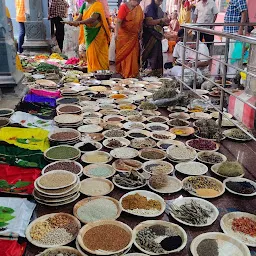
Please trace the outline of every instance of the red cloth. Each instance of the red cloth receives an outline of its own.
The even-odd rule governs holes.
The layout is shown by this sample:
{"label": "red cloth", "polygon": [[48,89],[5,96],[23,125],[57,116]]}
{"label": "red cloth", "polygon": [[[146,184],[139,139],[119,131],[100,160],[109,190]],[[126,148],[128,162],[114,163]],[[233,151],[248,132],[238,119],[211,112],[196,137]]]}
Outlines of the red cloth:
{"label": "red cloth", "polygon": [[122,4],[119,9],[118,14],[118,16],[117,16],[120,20],[124,20],[129,12],[130,12],[130,10],[126,4]]}
{"label": "red cloth", "polygon": [[10,240],[0,239],[0,255],[3,256],[22,256],[24,252],[26,247],[26,243],[19,244],[16,240]]}
{"label": "red cloth", "polygon": [[[24,168],[13,166],[2,164],[0,164],[0,192],[8,192],[16,194],[32,194],[34,187],[34,182],[40,175],[41,174],[41,170],[36,168]],[[21,183],[24,182],[26,183]]]}
{"label": "red cloth", "polygon": [[190,7],[190,5],[189,1],[186,1],[184,4],[184,8],[189,7]]}

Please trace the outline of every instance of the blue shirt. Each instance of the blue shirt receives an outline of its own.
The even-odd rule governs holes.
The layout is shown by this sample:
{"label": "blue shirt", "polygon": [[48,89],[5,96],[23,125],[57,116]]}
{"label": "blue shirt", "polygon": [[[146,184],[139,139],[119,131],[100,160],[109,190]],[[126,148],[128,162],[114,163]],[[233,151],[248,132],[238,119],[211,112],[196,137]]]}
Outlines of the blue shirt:
{"label": "blue shirt", "polygon": [[[241,14],[242,12],[247,10],[247,5],[246,0],[230,0],[229,5],[226,12],[224,19],[224,22],[227,23],[239,23],[241,20]],[[237,33],[239,29],[239,26],[225,26],[224,28],[224,32],[229,33]]]}

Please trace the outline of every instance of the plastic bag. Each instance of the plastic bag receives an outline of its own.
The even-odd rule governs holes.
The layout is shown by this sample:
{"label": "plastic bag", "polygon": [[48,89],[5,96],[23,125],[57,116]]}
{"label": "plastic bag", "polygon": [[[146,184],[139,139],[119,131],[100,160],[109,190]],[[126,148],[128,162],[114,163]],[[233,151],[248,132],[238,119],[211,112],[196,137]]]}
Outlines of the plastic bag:
{"label": "plastic bag", "polygon": [[78,41],[80,28],[78,27],[74,27],[67,25],[65,25],[65,35],[63,45],[63,53],[69,58],[74,57],[78,57],[79,43]]}
{"label": "plastic bag", "polygon": [[0,200],[0,219],[1,229],[0,234],[1,236],[18,237],[18,236],[25,237],[25,231],[28,225],[33,212],[36,206],[36,204],[31,202],[24,198],[1,197]]}

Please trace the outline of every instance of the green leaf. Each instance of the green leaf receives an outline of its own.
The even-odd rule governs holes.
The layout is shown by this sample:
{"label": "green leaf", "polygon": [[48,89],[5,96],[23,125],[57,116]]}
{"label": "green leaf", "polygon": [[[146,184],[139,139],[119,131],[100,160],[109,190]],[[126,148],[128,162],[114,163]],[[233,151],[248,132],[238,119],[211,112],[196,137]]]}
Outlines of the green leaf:
{"label": "green leaf", "polygon": [[7,222],[15,218],[16,217],[10,214],[6,213],[4,214],[0,214],[0,222]]}
{"label": "green leaf", "polygon": [[0,188],[9,188],[10,187],[8,182],[5,180],[0,180]]}
{"label": "green leaf", "polygon": [[19,181],[17,182],[13,185],[17,188],[25,187],[31,184],[31,182],[23,181]]}
{"label": "green leaf", "polygon": [[8,225],[8,223],[4,222],[0,222],[0,228],[4,227]]}
{"label": "green leaf", "polygon": [[13,209],[8,207],[0,206],[0,214],[3,213],[11,213],[9,214],[14,213],[14,210]]}

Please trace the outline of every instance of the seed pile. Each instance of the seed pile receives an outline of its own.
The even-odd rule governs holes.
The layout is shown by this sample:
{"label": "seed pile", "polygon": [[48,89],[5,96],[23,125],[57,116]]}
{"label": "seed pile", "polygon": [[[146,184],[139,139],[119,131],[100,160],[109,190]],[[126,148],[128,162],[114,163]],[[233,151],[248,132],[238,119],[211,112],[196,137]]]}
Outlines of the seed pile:
{"label": "seed pile", "polygon": [[73,106],[64,106],[60,108],[59,111],[63,113],[72,113],[81,112],[81,109],[79,107]]}
{"label": "seed pile", "polygon": [[153,133],[153,135],[152,136],[157,139],[161,140],[166,139],[171,139],[171,136],[166,135],[162,134]]}
{"label": "seed pile", "polygon": [[154,175],[161,175],[168,174],[170,172],[171,168],[166,162],[166,164],[162,163],[158,164],[159,163],[155,164],[152,164],[146,165],[145,169],[149,172]]}
{"label": "seed pile", "polygon": [[71,172],[75,174],[77,174],[81,171],[79,166],[74,162],[57,162],[53,164],[48,166],[45,170],[44,172],[46,173],[53,170],[65,170]]}
{"label": "seed pile", "polygon": [[234,128],[230,130],[227,135],[230,137],[235,138],[233,139],[249,140],[250,140],[250,136],[249,136],[241,130],[238,128]]}
{"label": "seed pile", "polygon": [[211,218],[213,213],[213,209],[204,207],[192,199],[191,202],[188,202],[180,206],[176,205],[177,204],[171,203],[169,204],[170,208],[170,212],[177,218],[185,222],[190,224],[199,225],[206,224],[209,218]]}
{"label": "seed pile", "polygon": [[169,151],[169,155],[171,158],[184,160],[189,159],[191,159],[195,157],[195,152],[190,148],[182,146],[175,146]]}
{"label": "seed pile", "polygon": [[73,175],[70,172],[64,171],[60,172],[48,172],[48,174],[41,176],[38,180],[39,187],[40,186],[42,186],[50,189],[53,188],[63,187],[71,185],[74,181],[75,179]]}
{"label": "seed pile", "polygon": [[125,132],[123,130],[119,130],[113,129],[114,130],[110,130],[105,133],[105,136],[108,137],[123,137],[125,136]]}
{"label": "seed pile", "polygon": [[81,221],[88,223],[88,222],[92,222],[100,220],[113,219],[115,219],[116,216],[118,211],[116,204],[112,201],[108,199],[104,198],[100,198],[89,201],[85,204],[81,206],[77,209],[77,215]]}
{"label": "seed pile", "polygon": [[104,195],[110,192],[110,186],[106,181],[102,180],[91,180],[89,181],[85,179],[81,183],[81,187],[80,191],[86,195],[93,196]]}
{"label": "seed pile", "polygon": [[115,251],[117,251],[121,250],[126,247],[129,243],[131,238],[130,234],[122,228],[115,225],[107,224],[99,226],[97,226],[92,228],[86,232],[83,238],[84,245],[91,250]]}
{"label": "seed pile", "polygon": [[170,120],[168,124],[171,126],[182,126],[180,127],[184,126],[188,126],[188,123],[184,120],[176,118],[177,119]]}
{"label": "seed pile", "polygon": [[[153,252],[159,254],[166,253],[166,251],[170,251],[174,250],[178,248],[182,245],[182,239],[179,234],[178,231],[173,228],[166,227],[161,225],[152,225],[154,226],[146,227],[138,232],[136,236],[136,241],[139,246],[145,250],[149,252]],[[162,241],[157,240],[161,237],[165,237],[164,239],[160,239]]]}
{"label": "seed pile", "polygon": [[244,172],[243,167],[237,162],[227,162],[229,161],[221,163],[217,171],[220,174],[227,177],[234,177],[242,175]]}
{"label": "seed pile", "polygon": [[160,189],[166,187],[168,184],[168,176],[166,175],[153,175],[149,180],[149,182],[150,186],[156,189]]}
{"label": "seed pile", "polygon": [[131,124],[130,122],[129,129],[143,129],[144,127],[143,123],[137,122],[132,122]]}
{"label": "seed pile", "polygon": [[152,117],[154,118],[150,118],[150,122],[156,122],[163,123],[167,121],[163,118],[161,117]]}
{"label": "seed pile", "polygon": [[233,191],[241,194],[251,194],[256,192],[256,187],[255,187],[250,183],[246,181],[240,182],[228,181],[226,184],[227,187]]}
{"label": "seed pile", "polygon": [[217,241],[214,239],[206,239],[202,241],[201,241],[197,247],[197,250],[198,256],[219,256],[219,250]]}
{"label": "seed pile", "polygon": [[73,159],[79,155],[79,151],[75,148],[62,145],[63,146],[54,147],[49,149],[46,153],[46,157],[52,159],[60,160]]}
{"label": "seed pile", "polygon": [[117,129],[121,128],[120,127],[120,123],[110,122],[109,122],[105,124],[104,127],[106,130]]}
{"label": "seed pile", "polygon": [[147,136],[148,135],[141,133],[137,132],[133,132],[129,134],[131,137],[136,138],[146,138]]}
{"label": "seed pile", "polygon": [[79,230],[78,226],[77,225],[71,217],[65,214],[60,213],[43,221],[35,223],[32,227],[30,231],[30,235],[32,239],[42,244],[55,245],[64,244],[68,243],[73,240],[73,239],[77,234]]}
{"label": "seed pile", "polygon": [[139,115],[131,115],[133,116],[129,116],[128,119],[129,121],[136,122],[142,122],[143,120],[143,116]]}
{"label": "seed pile", "polygon": [[127,210],[143,209],[148,210],[155,209],[159,211],[161,210],[161,203],[157,200],[149,199],[148,201],[147,197],[139,195],[138,193],[137,193],[133,195],[129,195],[124,198],[123,197],[122,204],[123,208]]}
{"label": "seed pile", "polygon": [[214,164],[223,162],[223,158],[219,155],[212,153],[204,153],[198,156],[199,161],[200,160],[206,162],[210,164]]}
{"label": "seed pile", "polygon": [[162,131],[166,130],[166,128],[162,126],[158,125],[151,125],[150,128],[150,130],[155,131]]}
{"label": "seed pile", "polygon": [[124,173],[118,174],[114,176],[114,180],[118,185],[129,188],[136,188],[146,184],[146,180],[139,176],[137,172],[133,172],[129,173]]}
{"label": "seed pile", "polygon": [[144,101],[146,102],[142,102],[139,106],[140,109],[145,110],[155,110],[156,108],[156,106],[152,103],[148,102]]}
{"label": "seed pile", "polygon": [[146,139],[133,139],[131,142],[131,146],[137,148],[141,148],[154,147],[156,143],[155,142],[155,141],[149,138],[144,138]]}
{"label": "seed pile", "polygon": [[119,148],[123,146],[123,145],[119,140],[115,139],[112,139],[108,141],[107,146],[111,148]]}
{"label": "seed pile", "polygon": [[63,141],[72,140],[78,137],[78,134],[75,132],[57,132],[53,134],[50,137],[50,139],[59,141]]}
{"label": "seed pile", "polygon": [[142,150],[141,152],[141,156],[146,159],[154,159],[152,160],[157,159],[155,160],[159,159],[163,159],[165,157],[165,153],[163,152],[157,151],[153,149],[151,150],[145,149],[147,150]]}

